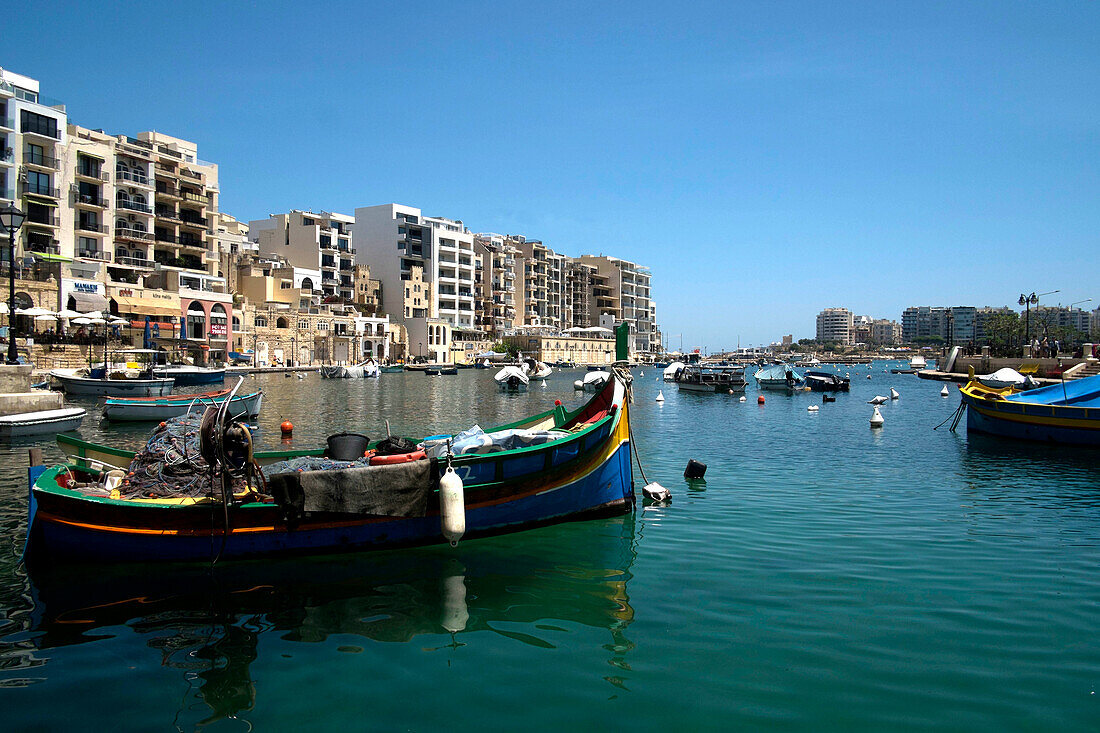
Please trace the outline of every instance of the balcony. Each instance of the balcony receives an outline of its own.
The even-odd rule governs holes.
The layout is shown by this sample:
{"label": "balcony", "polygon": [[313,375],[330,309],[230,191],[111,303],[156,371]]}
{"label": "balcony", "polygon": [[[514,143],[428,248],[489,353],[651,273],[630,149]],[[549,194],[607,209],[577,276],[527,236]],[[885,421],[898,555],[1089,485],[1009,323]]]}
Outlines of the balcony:
{"label": "balcony", "polygon": [[58,243],[54,239],[53,243],[48,244],[39,242],[28,243],[25,248],[25,252],[32,253],[56,255],[60,255],[60,248]]}
{"label": "balcony", "polygon": [[77,257],[80,258],[105,262],[109,262],[113,259],[111,253],[98,250],[86,249],[79,249],[77,252]]}
{"label": "balcony", "polygon": [[81,219],[76,223],[76,231],[89,232],[101,234],[109,234],[109,229],[108,225]]}
{"label": "balcony", "polygon": [[74,203],[79,206],[105,209],[109,206],[109,202],[106,200],[95,195],[81,194],[77,193],[74,198]]}
{"label": "balcony", "polygon": [[38,152],[29,150],[25,150],[23,156],[23,164],[47,170],[56,171],[60,169],[60,161],[58,158],[50,157]]}
{"label": "balcony", "polygon": [[179,173],[183,177],[198,181],[202,180],[201,174],[185,169],[181,169]]}
{"label": "balcony", "polygon": [[180,223],[181,219],[175,209],[157,206],[155,217],[158,219]]}
{"label": "balcony", "polygon": [[158,181],[156,184],[156,197],[178,201],[183,199],[178,188],[166,184]]}
{"label": "balcony", "polygon": [[57,199],[61,198],[59,189],[37,184],[25,183],[21,183],[21,190],[24,195],[33,195]]}
{"label": "balcony", "polygon": [[99,182],[109,182],[110,178],[109,174],[98,169],[92,169],[80,166],[78,166],[75,175],[78,178]]}
{"label": "balcony", "polygon": [[207,225],[207,221],[206,218],[200,217],[184,217],[181,213],[180,220],[184,226],[194,227],[196,228],[205,229]]}
{"label": "balcony", "polygon": [[116,182],[124,181],[138,185],[145,186],[151,186],[150,182],[148,177],[142,173],[129,170],[116,169]]}
{"label": "balcony", "polygon": [[206,251],[206,244],[204,240],[181,237],[178,243],[181,247],[201,250]]}
{"label": "balcony", "polygon": [[129,210],[151,215],[153,212],[152,208],[147,204],[145,204],[128,199],[116,199],[116,208],[121,209]]}
{"label": "balcony", "polygon": [[189,203],[194,203],[205,207],[208,203],[208,199],[204,195],[189,191],[183,191],[182,196],[183,200]]}
{"label": "balcony", "polygon": [[59,227],[59,218],[57,214],[51,214],[53,213],[34,217],[28,216],[24,222],[24,226],[34,226],[54,228]]}
{"label": "balcony", "polygon": [[14,118],[10,117],[4,117],[0,116],[0,129],[11,131],[15,131],[15,123]]}
{"label": "balcony", "polygon": [[126,227],[116,227],[114,237],[117,240],[140,242],[149,242],[154,240],[153,234],[147,231]]}
{"label": "balcony", "polygon": [[127,256],[118,256],[114,258],[116,264],[142,269],[154,269],[154,262],[147,259]]}
{"label": "balcony", "polygon": [[152,145],[134,138],[127,138],[129,143],[118,143],[117,147],[117,151],[123,154],[145,160],[152,161]]}

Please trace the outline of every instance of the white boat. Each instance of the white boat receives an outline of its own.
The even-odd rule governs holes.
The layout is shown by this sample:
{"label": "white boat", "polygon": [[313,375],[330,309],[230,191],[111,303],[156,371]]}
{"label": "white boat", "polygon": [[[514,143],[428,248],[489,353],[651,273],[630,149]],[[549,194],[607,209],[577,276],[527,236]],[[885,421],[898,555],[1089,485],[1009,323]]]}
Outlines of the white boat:
{"label": "white boat", "polygon": [[927,363],[924,357],[919,355],[914,355],[909,362],[909,368],[915,370],[923,370],[927,368]]}
{"label": "white boat", "polygon": [[686,364],[680,361],[675,361],[663,370],[663,381],[672,382],[676,381],[676,375],[685,368]]}
{"label": "white boat", "polygon": [[[143,398],[107,398],[104,410],[104,417],[112,421],[150,421],[165,420],[194,411],[201,411],[210,406],[217,406],[223,404],[230,393],[230,388],[205,393]],[[262,404],[262,392],[258,391],[248,394],[238,394],[231,401],[227,412],[236,419],[245,416],[250,418],[258,415]]]}
{"label": "white boat", "polygon": [[529,357],[521,358],[521,365],[529,379],[544,379],[552,374],[553,369],[546,364]]}
{"label": "white boat", "polygon": [[174,378],[141,378],[136,371],[132,377],[130,370],[123,372],[112,372],[109,376],[94,378],[81,373],[87,370],[67,369],[56,369],[49,372],[50,376],[58,382],[66,394],[86,396],[110,396],[133,397],[163,396],[169,394],[174,384]]}
{"label": "white boat", "polygon": [[530,381],[524,369],[518,366],[505,366],[495,375],[494,379],[502,391],[507,392],[522,392],[527,390]]}
{"label": "white boat", "polygon": [[380,366],[372,359],[350,366],[343,366],[337,365],[320,367],[320,375],[324,378],[375,378],[380,376],[381,370]]}
{"label": "white boat", "polygon": [[16,414],[0,417],[0,438],[8,438],[48,433],[56,433],[74,430],[79,427],[87,412],[84,408],[71,407],[52,410],[38,411]]}
{"label": "white boat", "polygon": [[791,393],[801,388],[804,382],[804,378],[796,372],[793,368],[786,364],[778,364],[764,367],[758,370],[754,375],[759,388],[769,390],[784,391]]}
{"label": "white boat", "polygon": [[610,373],[606,371],[592,371],[586,373],[581,382],[583,391],[596,392],[600,391],[611,377]]}

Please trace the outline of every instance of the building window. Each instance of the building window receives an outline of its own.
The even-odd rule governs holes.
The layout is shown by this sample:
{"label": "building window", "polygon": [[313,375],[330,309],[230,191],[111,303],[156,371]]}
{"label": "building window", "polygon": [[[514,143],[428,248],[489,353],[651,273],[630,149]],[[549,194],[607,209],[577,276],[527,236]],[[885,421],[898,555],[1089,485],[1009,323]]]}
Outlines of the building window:
{"label": "building window", "polygon": [[255,327],[267,327],[268,323],[265,317],[256,316],[254,322]]}
{"label": "building window", "polygon": [[26,110],[21,110],[21,131],[24,133],[34,133],[59,139],[57,119],[42,115]]}
{"label": "building window", "polygon": [[46,173],[31,171],[27,171],[25,174],[27,178],[26,185],[26,192],[34,194],[47,195],[51,195],[50,182],[50,175]]}

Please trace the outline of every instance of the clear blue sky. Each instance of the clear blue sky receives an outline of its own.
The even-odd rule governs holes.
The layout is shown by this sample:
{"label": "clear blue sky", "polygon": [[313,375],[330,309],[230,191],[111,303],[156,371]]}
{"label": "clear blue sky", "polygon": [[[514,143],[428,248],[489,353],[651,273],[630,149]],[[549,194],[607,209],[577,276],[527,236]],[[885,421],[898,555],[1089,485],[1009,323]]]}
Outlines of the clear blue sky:
{"label": "clear blue sky", "polygon": [[1025,292],[1061,289],[1044,301],[1064,303],[1100,295],[1100,2],[998,2],[986,3],[412,3],[317,5],[305,3],[93,3],[9,6],[4,13],[0,65],[41,80],[43,94],[66,102],[73,122],[119,134],[151,129],[197,141],[201,157],[221,164],[222,210],[246,220],[293,208],[338,210],[394,201],[465,221],[472,230],[525,234],[567,254],[611,253],[652,266],[660,321],[671,344],[711,349],[813,335],[815,314],[829,305],[896,320],[908,305],[1005,305]]}

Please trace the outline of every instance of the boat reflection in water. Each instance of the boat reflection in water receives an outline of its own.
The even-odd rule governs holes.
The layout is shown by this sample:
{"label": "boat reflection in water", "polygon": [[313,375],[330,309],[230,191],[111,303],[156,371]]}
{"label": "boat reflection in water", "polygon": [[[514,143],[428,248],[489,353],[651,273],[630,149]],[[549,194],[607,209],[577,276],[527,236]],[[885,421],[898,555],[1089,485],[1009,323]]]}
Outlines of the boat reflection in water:
{"label": "boat reflection in water", "polygon": [[[286,642],[322,642],[338,634],[342,651],[362,651],[348,648],[346,636],[358,636],[366,642],[405,643],[418,640],[417,648],[459,651],[462,646],[485,643],[485,637],[469,633],[489,631],[513,641],[549,649],[558,647],[558,639],[548,639],[547,620],[608,630],[612,638],[599,643],[603,660],[621,668],[632,645],[624,636],[634,614],[627,591],[634,554],[634,515],[578,522],[460,544],[457,548],[439,547],[287,560],[239,561],[208,568],[139,565],[104,567],[94,572],[34,572],[29,588],[34,604],[20,638],[32,640],[33,648],[0,640],[0,660],[24,668],[27,678],[48,677],[49,649],[84,643],[110,643],[126,627],[160,656],[137,664],[179,670],[185,683],[203,704],[196,713],[189,699],[188,714],[202,716],[201,725],[226,717],[238,717],[258,705],[251,667],[277,663],[272,643],[259,644],[265,634]],[[437,644],[417,639],[437,635]],[[313,647],[308,653],[328,653]]]}

